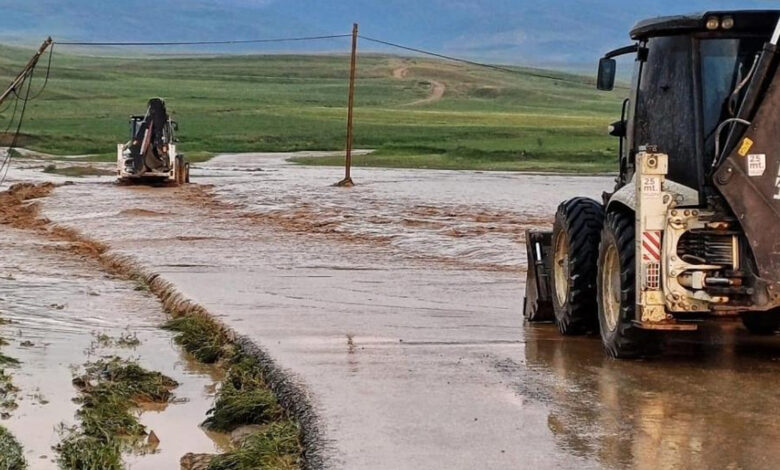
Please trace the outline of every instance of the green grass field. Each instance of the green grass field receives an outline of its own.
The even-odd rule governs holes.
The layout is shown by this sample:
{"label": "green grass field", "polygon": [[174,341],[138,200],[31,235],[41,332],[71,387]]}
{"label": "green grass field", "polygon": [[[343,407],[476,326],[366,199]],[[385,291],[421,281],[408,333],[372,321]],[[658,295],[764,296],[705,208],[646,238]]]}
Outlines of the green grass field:
{"label": "green grass field", "polygon": [[[200,160],[218,152],[321,150],[344,149],[348,68],[347,55],[284,55],[165,58],[104,58],[73,55],[60,46],[55,51],[50,81],[43,95],[28,104],[21,145],[37,151],[58,154],[97,154],[96,159],[112,159],[116,143],[128,139],[127,116],[145,112],[147,98],[163,96],[180,125],[180,148],[189,156]],[[355,147],[377,149],[376,154],[356,159],[356,165],[461,169],[597,171],[614,170],[617,141],[606,136],[606,125],[617,118],[624,89],[611,94],[596,92],[591,77],[527,69],[510,73],[434,60],[364,54],[359,57],[355,117]],[[30,56],[31,51],[0,46],[0,83],[8,83]],[[441,100],[420,102],[430,95],[433,81],[446,87]],[[33,93],[41,86],[47,59],[45,55],[36,71]],[[308,164],[342,164],[339,158],[299,159]],[[13,106],[0,114],[0,132],[12,114]],[[8,143],[9,135],[0,135],[0,143]]]}

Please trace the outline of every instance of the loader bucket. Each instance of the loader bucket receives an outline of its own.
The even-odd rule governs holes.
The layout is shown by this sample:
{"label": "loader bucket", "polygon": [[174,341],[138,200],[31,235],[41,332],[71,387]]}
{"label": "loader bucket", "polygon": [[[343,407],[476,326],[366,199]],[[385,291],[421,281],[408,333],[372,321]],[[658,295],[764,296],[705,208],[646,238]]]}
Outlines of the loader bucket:
{"label": "loader bucket", "polygon": [[527,254],[528,264],[526,286],[526,295],[524,301],[524,317],[529,322],[542,322],[553,321],[554,317],[551,293],[551,266],[552,232],[547,232],[531,230],[526,230],[526,236]]}

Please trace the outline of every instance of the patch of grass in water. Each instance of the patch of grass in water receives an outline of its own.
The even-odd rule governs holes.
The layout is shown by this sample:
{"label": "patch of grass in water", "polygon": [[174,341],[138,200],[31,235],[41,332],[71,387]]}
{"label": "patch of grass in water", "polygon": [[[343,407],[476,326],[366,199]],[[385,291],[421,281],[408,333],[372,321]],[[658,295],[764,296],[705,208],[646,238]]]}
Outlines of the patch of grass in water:
{"label": "patch of grass in water", "polygon": [[209,364],[225,359],[228,370],[215,402],[204,425],[213,431],[231,431],[243,425],[254,424],[266,424],[280,419],[285,413],[262,377],[262,372],[256,360],[236,352],[230,345],[229,340],[220,327],[212,320],[202,315],[187,315],[168,321],[163,328],[176,332],[175,341],[201,362]]}
{"label": "patch of grass in water", "polygon": [[2,426],[0,426],[0,469],[7,470],[24,470],[28,468],[26,460],[24,457],[22,447],[10,432]]}
{"label": "patch of grass in water", "polygon": [[[27,468],[27,463],[24,457],[21,445],[7,429],[0,425],[0,469],[5,470],[23,470]],[[17,407],[16,398],[19,389],[12,384],[11,377],[4,369],[0,368],[0,411],[0,415],[7,416],[8,411],[15,409]],[[0,367],[10,365],[16,365],[20,362],[0,353]],[[0,342],[0,346],[6,343]]]}
{"label": "patch of grass in water", "polygon": [[[13,365],[11,366],[19,365],[20,363],[17,359],[7,356],[1,353],[0,354],[0,366],[2,366]],[[2,342],[0,345],[4,345],[6,343]]]}
{"label": "patch of grass in water", "polygon": [[88,364],[84,374],[75,378],[73,383],[81,392],[80,400],[81,406],[77,414],[81,422],[80,427],[66,430],[58,449],[60,466],[65,469],[82,470],[112,470],[122,468],[121,455],[123,449],[137,447],[146,433],[145,428],[139,421],[133,409],[144,404],[153,403],[166,403],[172,399],[172,391],[179,383],[158,372],[148,371],[134,362],[113,357]]}
{"label": "patch of grass in water", "polygon": [[5,410],[0,415],[7,412],[7,410],[13,410],[18,407],[16,400],[19,389],[13,385],[11,376],[7,374],[3,366],[11,365],[11,366],[19,364],[19,361],[9,357],[0,354],[0,410]]}
{"label": "patch of grass in water", "polygon": [[59,167],[54,164],[50,164],[43,168],[43,173],[54,174],[70,177],[103,176],[112,176],[116,174],[115,171],[99,168],[90,165],[86,166],[73,166]]}
{"label": "patch of grass in water", "polygon": [[58,446],[60,467],[64,469],[93,470],[119,470],[123,469],[121,455],[123,446],[121,440],[114,438],[100,438],[86,435],[76,430],[71,430]]}
{"label": "patch of grass in water", "polygon": [[232,350],[229,346],[229,340],[219,326],[212,320],[202,315],[188,315],[169,320],[162,328],[178,333],[173,340],[191,354],[199,361],[207,364],[212,364],[233,354]]}
{"label": "patch of grass in water", "polygon": [[290,420],[285,420],[271,424],[263,430],[248,436],[236,450],[215,457],[210,463],[207,470],[246,470],[259,468],[272,470],[292,470],[300,468],[301,464],[300,460],[301,450],[299,439],[300,430],[297,424]]}
{"label": "patch of grass in water", "polygon": [[119,337],[115,338],[103,332],[97,333],[93,333],[95,337],[95,345],[108,348],[112,347],[133,348],[141,344],[141,342],[136,333],[130,333],[129,331],[121,334]]}
{"label": "patch of grass in water", "polygon": [[299,469],[302,465],[301,458],[300,429],[297,423],[289,417],[264,379],[262,368],[258,360],[238,350],[218,324],[207,316],[195,314],[174,318],[165,324],[163,328],[176,332],[175,341],[200,361],[208,364],[220,361],[226,367],[227,372],[219,390],[214,405],[208,412],[207,418],[203,424],[210,431],[229,432],[246,425],[263,425],[263,429],[248,436],[237,449],[214,457],[209,465],[208,470],[246,470],[260,468],[286,470]]}
{"label": "patch of grass in water", "polygon": [[242,355],[237,355],[232,361],[226,377],[222,384],[213,408],[208,413],[208,417],[204,423],[207,428],[216,431],[231,431],[243,425],[266,424],[281,420],[284,416],[284,411],[279,404],[274,395],[262,378],[262,372],[256,360]]}

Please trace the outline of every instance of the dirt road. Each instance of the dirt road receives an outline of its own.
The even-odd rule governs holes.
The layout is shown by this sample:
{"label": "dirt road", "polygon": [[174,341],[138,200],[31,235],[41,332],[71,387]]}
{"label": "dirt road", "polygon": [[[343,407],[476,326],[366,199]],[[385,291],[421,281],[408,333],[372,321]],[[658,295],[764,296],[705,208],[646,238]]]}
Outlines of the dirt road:
{"label": "dirt road", "polygon": [[561,339],[550,326],[528,327],[522,324],[523,229],[547,224],[558,201],[576,194],[597,195],[612,184],[609,177],[578,178],[494,173],[362,169],[353,175],[359,186],[349,189],[331,187],[342,176],[339,169],[291,166],[278,155],[222,156],[192,172],[199,185],[181,189],[119,187],[91,180],[56,189],[43,203],[42,212],[53,221],[74,228],[107,244],[113,252],[133,257],[269,353],[310,396],[321,429],[323,467],[336,469],[611,468],[765,468],[780,457],[776,442],[780,428],[771,412],[780,402],[772,391],[780,369],[780,345],[776,338],[750,338],[737,324],[707,328],[701,335],[679,337],[663,358],[654,361],[620,362],[605,359],[596,338]]}
{"label": "dirt road", "polygon": [[[407,106],[413,106],[433,103],[442,99],[446,91],[446,85],[442,82],[434,80],[429,80],[425,82],[430,86],[429,95],[425,98],[408,103]],[[406,79],[409,74],[409,66],[400,66],[392,70],[392,74],[395,79],[401,80]]]}

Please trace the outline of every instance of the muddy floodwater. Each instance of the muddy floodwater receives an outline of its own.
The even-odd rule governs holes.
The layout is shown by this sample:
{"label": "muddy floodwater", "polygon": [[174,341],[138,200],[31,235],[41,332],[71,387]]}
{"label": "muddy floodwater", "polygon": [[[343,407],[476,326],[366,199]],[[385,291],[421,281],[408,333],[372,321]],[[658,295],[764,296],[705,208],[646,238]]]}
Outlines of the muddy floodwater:
{"label": "muddy floodwater", "polygon": [[[774,392],[780,376],[780,342],[777,337],[752,337],[736,322],[705,324],[699,333],[670,336],[661,358],[639,361],[607,360],[597,337],[561,338],[551,325],[527,326],[522,319],[525,262],[524,229],[549,226],[557,203],[576,194],[596,197],[613,186],[612,176],[579,177],[457,171],[354,169],[355,188],[332,187],[343,175],[342,169],[298,166],[286,162],[287,154],[222,155],[192,170],[194,185],[182,188],[119,187],[106,178],[87,178],[57,189],[41,203],[43,216],[107,244],[113,253],[127,256],[176,285],[183,295],[205,307],[215,317],[265,350],[310,397],[320,432],[323,467],[335,469],[572,469],[770,469],[780,461],[780,397]],[[53,345],[40,349],[4,348],[31,366],[48,361],[28,356],[58,348],[58,339],[71,330],[139,331],[145,342],[166,352],[151,358],[141,350],[134,354],[176,379],[190,373],[194,395],[213,379],[189,368],[155,326],[149,298],[84,267],[74,271],[53,266],[43,273],[10,272],[17,280],[3,283],[3,315],[12,314],[10,303],[65,304],[64,310],[19,308],[6,332],[36,335],[35,322],[54,323],[31,342]],[[60,370],[47,378],[25,379],[23,366],[16,380],[26,395],[37,387],[70,391],[70,371]],[[91,337],[84,333],[61,353],[63,365],[82,362]],[[8,425],[24,440],[36,442],[30,431],[17,412]],[[39,170],[15,168],[12,180],[42,178]],[[112,317],[103,311],[106,302],[137,314]],[[71,407],[61,413],[72,415],[71,399],[45,393],[47,400]],[[8,242],[2,248],[6,264],[20,250]],[[182,428],[197,429],[196,422],[182,419]],[[101,296],[91,296],[88,289],[100,289]],[[35,444],[36,455],[49,444]]]}
{"label": "muddy floodwater", "polygon": [[171,343],[170,334],[158,328],[165,318],[157,300],[134,283],[114,278],[103,273],[98,266],[70,254],[65,246],[32,238],[24,231],[3,227],[0,234],[0,318],[11,323],[0,326],[0,334],[8,343],[1,351],[21,362],[19,366],[6,369],[19,391],[16,395],[16,405],[0,423],[14,433],[22,444],[31,470],[57,468],[55,447],[61,439],[61,427],[76,425],[77,391],[72,384],[73,374],[85,363],[108,355],[136,359],[144,367],[162,372],[181,383],[175,390],[175,402],[161,409],[148,410],[141,414],[140,421],[159,437],[161,443],[155,452],[142,455],[126,455],[127,469],[145,469],[178,468],[180,457],[188,452],[216,452],[224,441],[220,436],[209,436],[198,427],[211,403],[219,372],[196,364]]}

